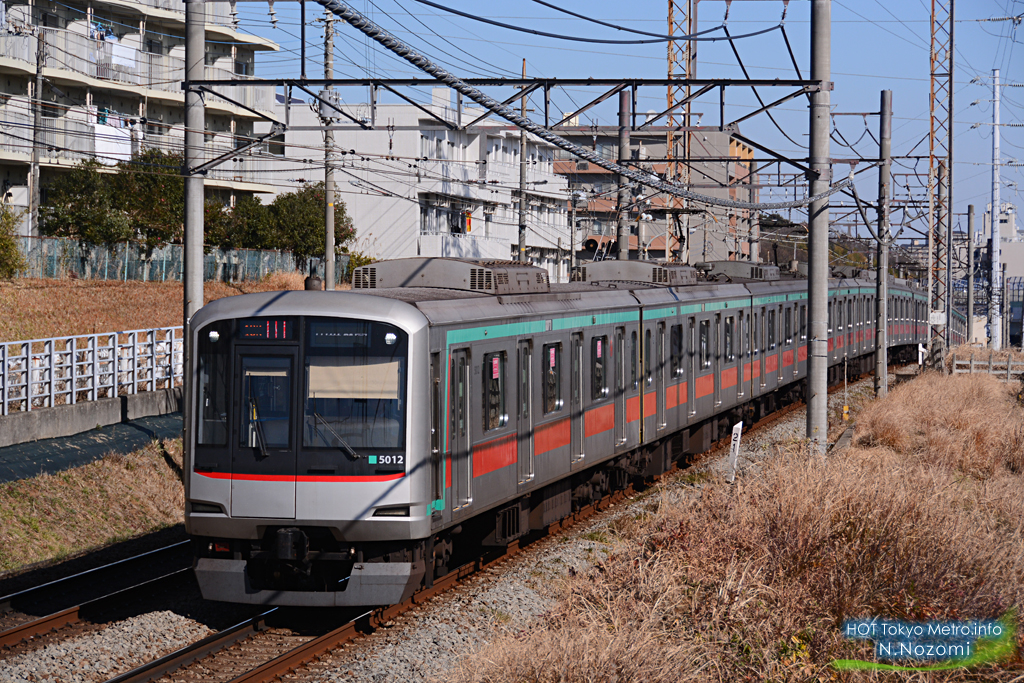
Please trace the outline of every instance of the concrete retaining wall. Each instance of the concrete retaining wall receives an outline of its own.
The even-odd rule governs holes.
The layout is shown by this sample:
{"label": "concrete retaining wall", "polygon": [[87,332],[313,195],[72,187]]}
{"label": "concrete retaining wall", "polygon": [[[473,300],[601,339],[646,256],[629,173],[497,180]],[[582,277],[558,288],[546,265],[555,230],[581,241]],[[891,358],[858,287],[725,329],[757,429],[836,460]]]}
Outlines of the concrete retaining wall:
{"label": "concrete retaining wall", "polygon": [[72,405],[36,409],[29,412],[13,413],[0,418],[0,447],[44,439],[74,435],[100,427],[134,420],[139,418],[173,413],[182,411],[182,398],[181,387],[174,388],[79,403]]}

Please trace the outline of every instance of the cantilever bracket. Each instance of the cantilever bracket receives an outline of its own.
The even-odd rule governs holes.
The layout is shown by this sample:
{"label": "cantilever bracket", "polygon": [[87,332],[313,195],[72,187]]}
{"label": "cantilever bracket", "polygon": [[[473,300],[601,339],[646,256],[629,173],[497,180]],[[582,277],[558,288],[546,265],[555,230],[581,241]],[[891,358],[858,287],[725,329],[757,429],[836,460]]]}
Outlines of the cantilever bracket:
{"label": "cantilever bracket", "polygon": [[[270,117],[265,114],[239,102],[204,85],[200,85],[195,87],[202,97],[203,93],[212,94],[254,114],[264,120],[278,125],[285,126],[283,124]],[[244,85],[244,83],[236,82],[232,82],[228,85]],[[186,89],[190,89],[187,83],[185,85]]]}
{"label": "cantilever bracket", "polygon": [[272,125],[271,130],[267,133],[256,138],[247,144],[224,153],[198,166],[188,170],[188,175],[206,174],[208,170],[220,165],[228,160],[261,144],[268,139],[274,136],[284,133],[285,129],[284,124],[275,121]]}
{"label": "cantilever bracket", "polygon": [[288,85],[296,87],[315,99],[323,106],[327,106],[358,125],[364,130],[372,130],[373,127],[355,118],[333,103],[328,102],[318,95],[314,93],[297,81],[289,81]]}

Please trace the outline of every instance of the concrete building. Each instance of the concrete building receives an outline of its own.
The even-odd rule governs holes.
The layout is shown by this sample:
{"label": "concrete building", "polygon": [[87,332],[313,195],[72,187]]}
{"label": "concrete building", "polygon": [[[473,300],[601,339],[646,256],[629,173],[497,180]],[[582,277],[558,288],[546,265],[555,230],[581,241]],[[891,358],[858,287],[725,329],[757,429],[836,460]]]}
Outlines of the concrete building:
{"label": "concrete building", "polygon": [[[3,200],[21,210],[29,207],[30,164],[34,133],[33,100],[39,98],[43,108],[40,169],[42,202],[54,175],[86,158],[111,166],[148,147],[180,153],[183,147],[184,113],[184,4],[167,0],[65,0],[48,2],[11,0],[0,15],[0,86],[3,96],[0,106],[0,180]],[[206,78],[252,78],[255,52],[279,49],[273,42],[238,31],[232,2],[207,2]],[[257,115],[211,94],[206,98],[208,159],[237,147],[239,138],[251,135]],[[238,193],[269,192],[262,173],[268,163],[257,154],[243,154],[206,175],[208,194],[231,204]],[[274,88],[239,85],[221,89],[225,96],[255,109],[270,112],[274,104]],[[44,79],[41,92],[35,92],[37,69]],[[23,221],[23,232],[37,232],[37,228]]]}
{"label": "concrete building", "polygon": [[[434,88],[431,104],[421,109],[411,104],[339,105],[355,119],[374,122],[373,130],[365,130],[343,117],[335,123],[335,177],[339,201],[343,201],[356,229],[354,250],[379,259],[419,256],[446,256],[494,259],[514,259],[518,251],[519,130],[506,123],[487,118],[461,131],[458,119],[467,124],[485,112],[456,106],[449,88]],[[569,243],[566,180],[553,172],[555,147],[533,136],[527,144],[527,255],[531,263],[546,268],[553,282],[568,280]],[[268,146],[269,153],[279,156],[271,179],[276,193],[294,190],[304,183],[324,180],[324,139],[319,117],[310,105],[293,97],[286,113],[283,95],[278,97],[276,118],[289,124],[288,132]],[[269,124],[260,123],[256,132],[269,130]]]}
{"label": "concrete building", "polygon": [[[707,260],[758,260],[759,227],[756,216],[749,210],[694,206],[707,212],[688,213],[681,201],[663,194],[652,194],[644,188],[634,187],[631,191],[632,202],[626,211],[630,227],[630,258],[677,259],[691,263]],[[566,178],[572,191],[579,192],[585,200],[577,211],[577,243],[582,245],[581,259],[592,258],[607,251],[617,252],[617,182],[614,174],[559,149],[556,153],[555,171]],[[691,146],[690,183],[695,192],[725,199],[757,201],[756,174],[752,173],[753,150],[734,139],[727,133],[706,131],[693,134]],[[670,174],[665,133],[633,133],[630,137],[629,157],[636,168],[662,178]],[[566,128],[566,138],[611,160],[617,160],[619,154],[617,133],[594,133],[585,127]]]}
{"label": "concrete building", "polygon": [[[1000,239],[1004,241],[1024,241],[1024,233],[1018,231],[1016,223],[1017,206],[1008,202],[1002,202],[999,217],[1000,227],[999,231]],[[992,205],[989,201],[982,216],[982,230],[977,236],[978,244],[983,245],[991,238],[992,230],[991,231]]]}

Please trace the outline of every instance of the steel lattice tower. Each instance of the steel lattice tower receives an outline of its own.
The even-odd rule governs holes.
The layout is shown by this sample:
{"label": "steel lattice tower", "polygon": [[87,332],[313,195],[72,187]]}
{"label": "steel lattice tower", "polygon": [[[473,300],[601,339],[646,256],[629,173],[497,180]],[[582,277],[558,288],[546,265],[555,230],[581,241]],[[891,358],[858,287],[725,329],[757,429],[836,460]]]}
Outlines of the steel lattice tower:
{"label": "steel lattice tower", "polygon": [[[949,299],[951,238],[953,185],[954,0],[932,0],[931,4],[929,165],[928,189],[929,205],[928,221],[929,249],[929,282],[930,310],[943,312],[948,316],[953,302]],[[931,325],[929,352],[938,344],[945,349],[945,335],[948,330],[948,324]],[[944,165],[946,174],[945,191],[939,192],[939,163]]]}
{"label": "steel lattice tower", "polygon": [[[677,125],[690,126],[691,105],[687,101],[679,114],[672,109],[677,102],[686,100],[690,94],[690,86],[669,84],[667,88],[667,124],[670,129],[667,134],[666,159],[683,158],[687,163],[668,162],[666,170],[668,178],[690,184],[690,132],[685,132],[678,136],[671,128]],[[668,41],[667,46],[667,78],[693,78],[695,74],[696,56],[696,43],[689,41]],[[699,0],[668,0],[668,35],[687,35],[696,31],[696,6]],[[669,199],[670,221],[678,221],[680,210],[686,203],[675,197]],[[687,248],[689,244],[688,217],[682,226]]]}

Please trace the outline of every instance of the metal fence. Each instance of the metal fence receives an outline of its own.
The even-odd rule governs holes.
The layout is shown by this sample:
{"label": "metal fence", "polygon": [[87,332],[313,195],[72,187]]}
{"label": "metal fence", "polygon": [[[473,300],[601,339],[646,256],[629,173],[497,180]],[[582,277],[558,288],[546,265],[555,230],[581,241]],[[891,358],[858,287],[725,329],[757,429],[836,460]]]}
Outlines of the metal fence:
{"label": "metal fence", "polygon": [[951,374],[989,374],[1008,382],[1024,380],[1024,361],[1015,359],[1014,355],[1008,351],[998,352],[990,350],[987,354],[983,352],[971,353],[965,358],[962,353],[953,353],[951,361]]}
{"label": "metal fence", "polygon": [[[21,276],[40,278],[69,278],[128,281],[181,281],[183,269],[183,246],[176,243],[147,253],[143,245],[129,242],[115,247],[83,244],[70,238],[32,237],[21,237],[21,250],[27,265]],[[240,249],[227,251],[216,249],[204,254],[203,272],[205,281],[222,281],[233,282],[259,280],[273,273],[309,270],[323,276],[323,259],[298,262],[290,252],[280,251]],[[349,255],[341,254],[336,257],[336,284],[341,284],[349,263]]]}
{"label": "metal fence", "polygon": [[0,415],[71,404],[180,386],[182,382],[183,344],[182,329],[175,327],[8,342],[0,342]]}

